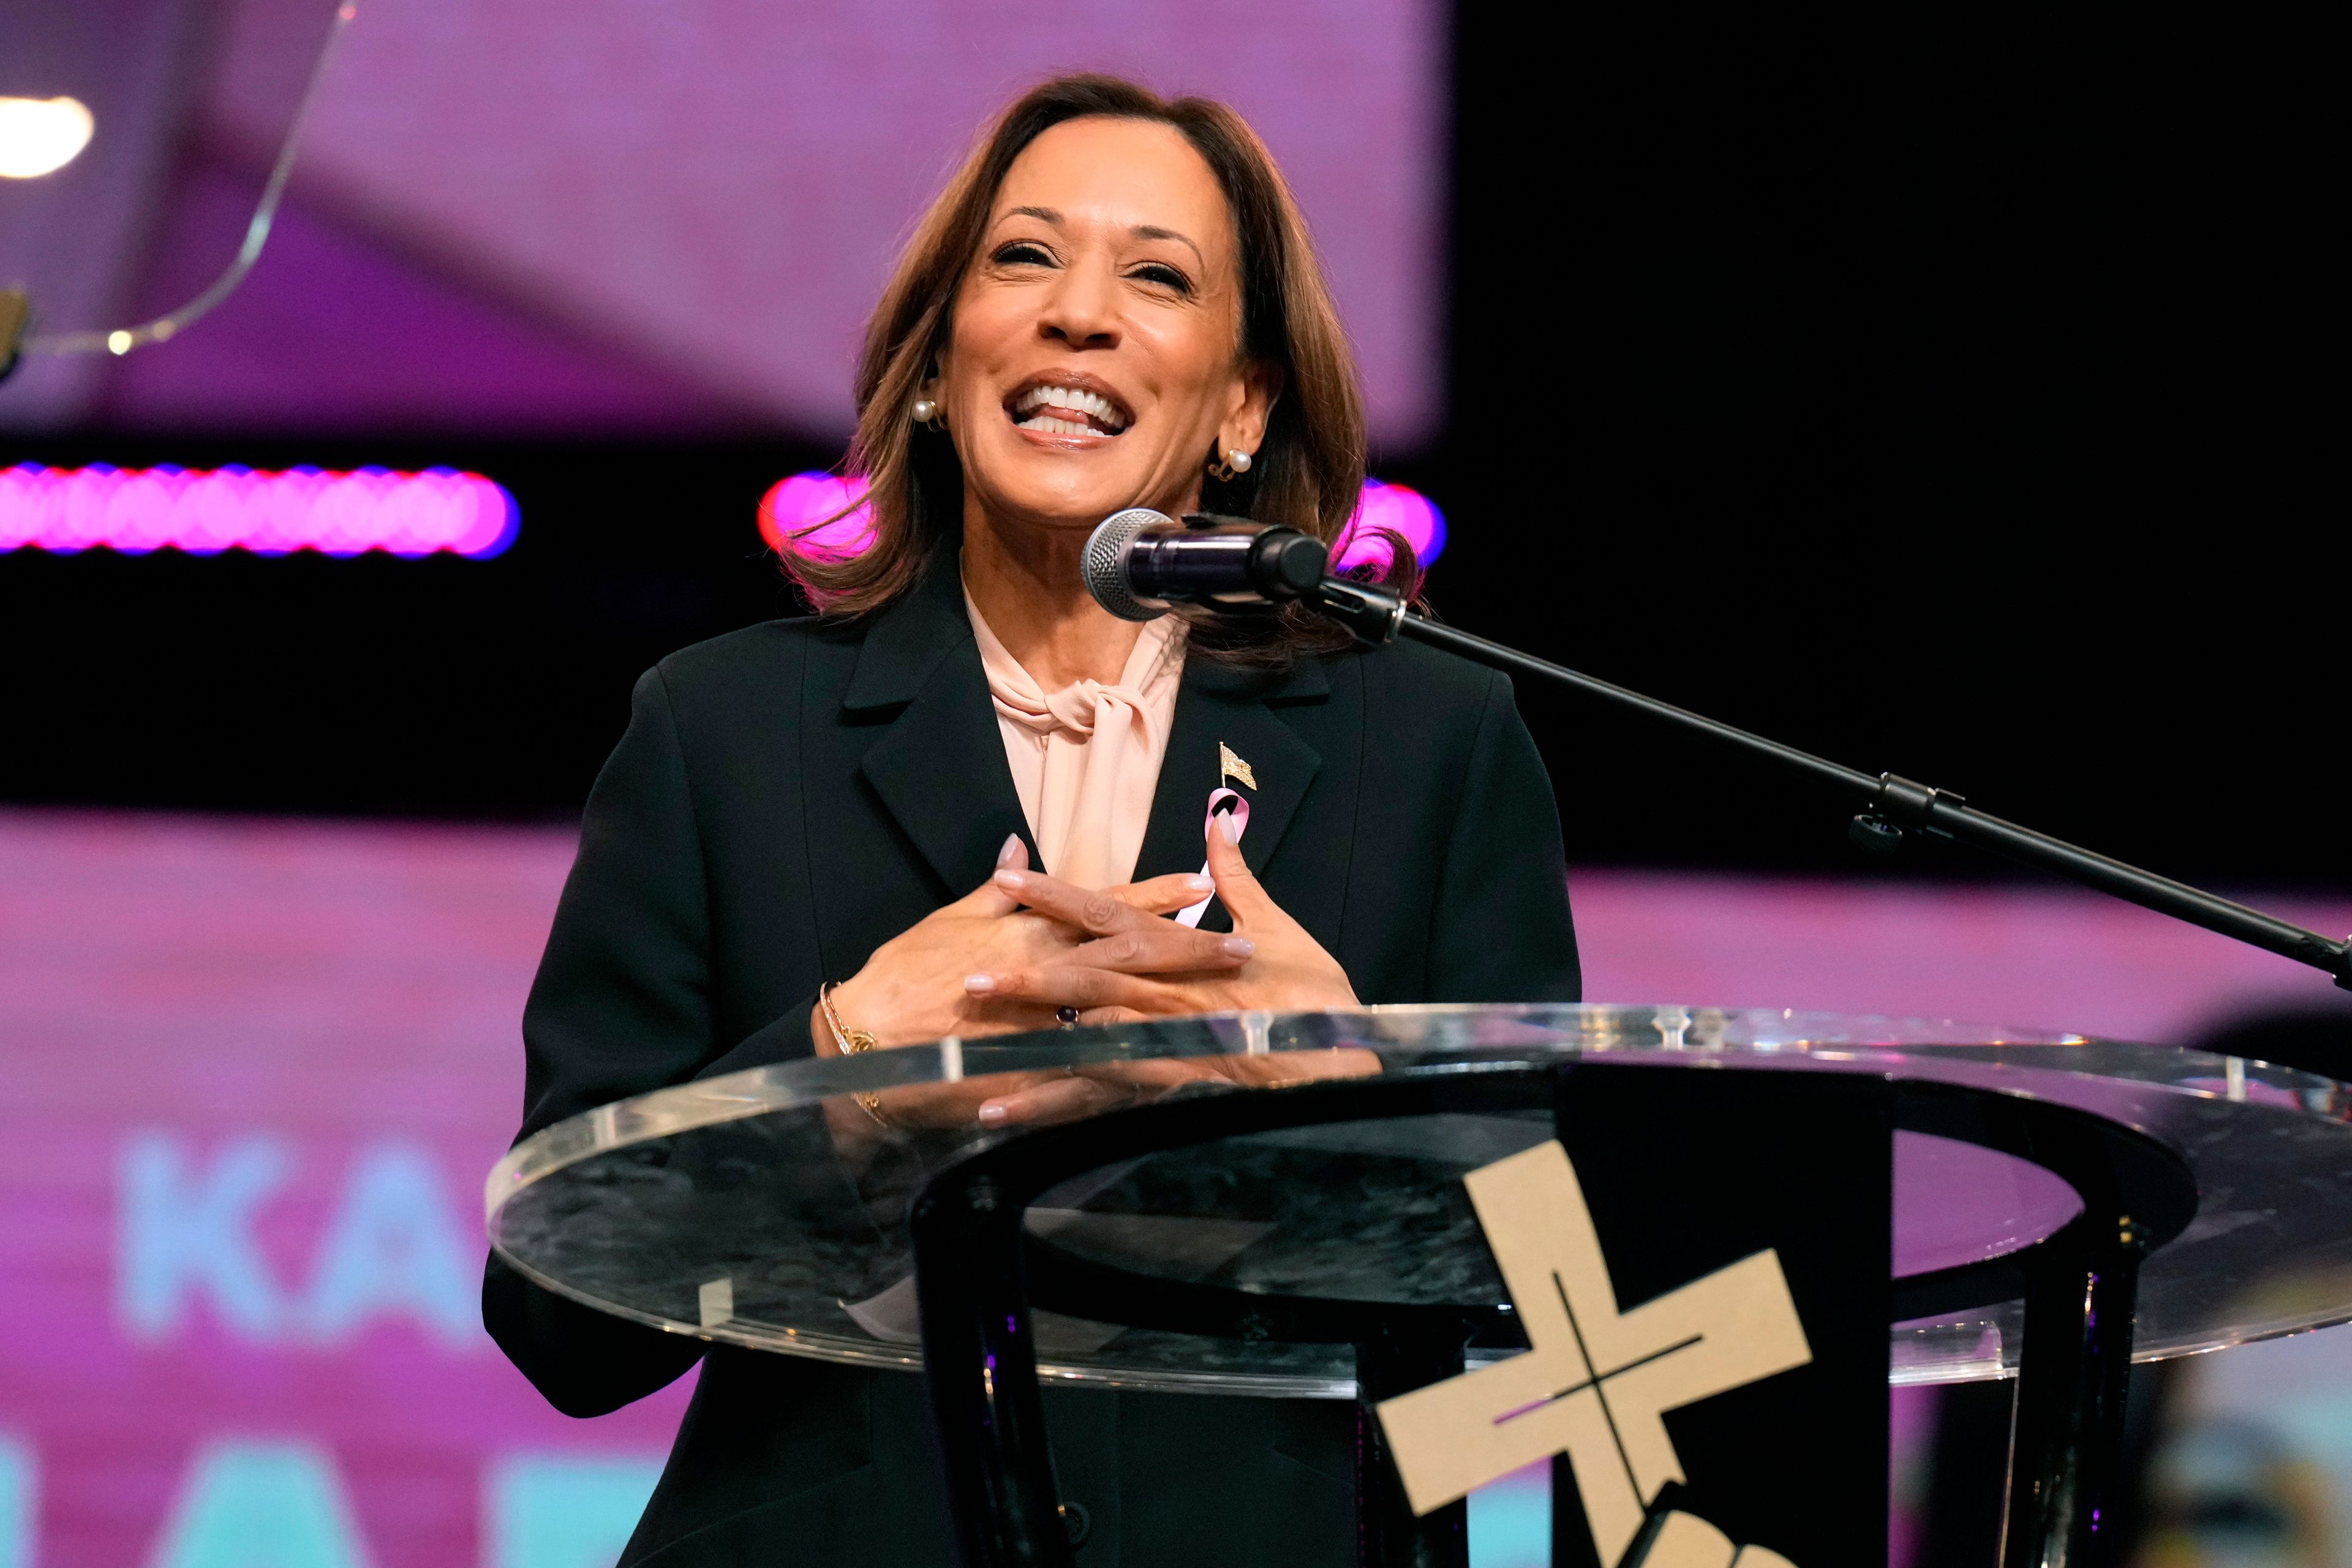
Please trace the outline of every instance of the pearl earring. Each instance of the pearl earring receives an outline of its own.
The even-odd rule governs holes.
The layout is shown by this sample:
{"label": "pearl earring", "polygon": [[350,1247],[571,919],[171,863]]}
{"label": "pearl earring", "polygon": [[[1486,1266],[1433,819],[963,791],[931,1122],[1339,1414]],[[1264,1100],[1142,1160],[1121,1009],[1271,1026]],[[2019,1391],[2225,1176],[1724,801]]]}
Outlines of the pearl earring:
{"label": "pearl earring", "polygon": [[931,426],[938,416],[940,411],[938,404],[930,398],[920,398],[913,404],[910,410],[911,418],[918,425]]}
{"label": "pearl earring", "polygon": [[1251,454],[1245,450],[1233,449],[1228,453],[1227,465],[1235,474],[1246,474],[1251,468],[1253,459]]}

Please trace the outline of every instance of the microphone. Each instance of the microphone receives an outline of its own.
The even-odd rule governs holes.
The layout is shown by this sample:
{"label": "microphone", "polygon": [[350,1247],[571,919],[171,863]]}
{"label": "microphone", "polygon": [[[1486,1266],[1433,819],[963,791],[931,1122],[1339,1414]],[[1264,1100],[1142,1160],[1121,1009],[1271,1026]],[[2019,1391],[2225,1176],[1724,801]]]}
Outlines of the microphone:
{"label": "microphone", "polygon": [[1105,520],[1091,534],[1083,553],[1082,572],[1090,594],[1101,606],[1120,618],[1140,622],[1157,618],[1179,603],[1227,610],[1293,600],[1309,595],[1325,579],[1328,563],[1327,547],[1311,536],[1293,529],[1221,516],[1192,513],[1179,521],[1149,508],[1124,510]]}

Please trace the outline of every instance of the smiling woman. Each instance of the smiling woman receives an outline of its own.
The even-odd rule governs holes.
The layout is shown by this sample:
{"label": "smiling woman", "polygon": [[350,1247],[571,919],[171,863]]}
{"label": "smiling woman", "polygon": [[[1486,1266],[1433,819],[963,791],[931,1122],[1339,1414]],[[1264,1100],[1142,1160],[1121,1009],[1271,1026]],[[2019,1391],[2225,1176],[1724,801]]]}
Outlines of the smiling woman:
{"label": "smiling woman", "polygon": [[[819,616],[753,627],[674,655],[639,681],[631,725],[593,792],[576,861],[525,1016],[528,1134],[623,1096],[788,1059],[1024,1030],[1219,1011],[1343,1009],[1367,1003],[1577,1000],[1580,984],[1550,786],[1502,679],[1413,643],[1372,651],[1303,619],[1121,621],[1091,600],[1080,564],[1092,529],[1126,507],[1244,515],[1337,541],[1363,500],[1363,419],[1350,354],[1297,210],[1262,144],[1232,110],[1093,76],[1046,82],[1001,116],[920,225],[868,328],[850,470],[870,483],[784,542]],[[662,1482],[624,1561],[671,1567],[781,1560],[879,1566],[953,1560],[929,1413],[916,1380],[715,1347]],[[1095,1521],[1086,1563],[1334,1565],[1351,1561],[1355,1424],[1348,1405],[1058,1390],[1047,1397],[1072,1519]],[[594,1315],[491,1260],[484,1315],[505,1352],[560,1408],[583,1415],[617,1407],[679,1375],[703,1347]],[[1156,1089],[1114,1074],[985,1079],[916,1112],[873,1098],[833,1109],[834,1153],[853,1184],[906,1165],[905,1140],[1084,1114]],[[1388,570],[1409,586],[1414,556],[1400,542]]]}
{"label": "smiling woman", "polygon": [[[793,574],[821,610],[847,616],[869,612],[904,594],[941,540],[971,532],[999,520],[1047,535],[1076,531],[1058,549],[1072,558],[1093,523],[1128,505],[1254,518],[1336,541],[1359,502],[1365,457],[1362,403],[1352,353],[1296,202],[1256,133],[1227,106],[1197,98],[1166,101],[1132,83],[1097,76],[1050,81],[1017,101],[991,127],[919,226],[870,321],[856,384],[859,421],[849,466],[871,477],[874,547],[847,562],[818,552],[789,557]],[[1345,642],[1328,624],[1297,610],[1276,621],[1193,624],[1191,647],[1206,656],[1263,660]],[[1389,582],[1411,585],[1410,554],[1390,552]]]}

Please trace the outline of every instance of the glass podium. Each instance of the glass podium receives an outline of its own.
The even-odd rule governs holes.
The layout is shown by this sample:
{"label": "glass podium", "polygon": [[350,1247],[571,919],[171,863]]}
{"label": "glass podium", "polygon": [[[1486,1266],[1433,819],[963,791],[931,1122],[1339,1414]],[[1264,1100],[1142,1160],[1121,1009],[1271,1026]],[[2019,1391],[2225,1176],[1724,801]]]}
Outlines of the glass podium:
{"label": "glass podium", "polygon": [[[924,1359],[911,1217],[928,1181],[1036,1130],[975,1120],[983,1102],[1020,1090],[1045,1126],[1190,1100],[1357,1085],[1442,1084],[1579,1063],[1858,1075],[2087,1115],[2166,1154],[2194,1187],[2138,1267],[2132,1359],[2157,1361],[2352,1321],[2352,1089],[2268,1064],[2065,1035],[2025,1035],[1951,1023],[1696,1007],[1410,1006],[1340,1015],[1233,1015],[1014,1036],[800,1061],[694,1082],[597,1109],[525,1140],[494,1168],[485,1194],[491,1244],[530,1279],[594,1308],[658,1328],[770,1352],[913,1371]],[[1026,1204],[1025,1240],[1102,1271],[1276,1300],[1307,1296],[1400,1310],[1509,1310],[1507,1295],[1462,1179],[1555,1136],[1549,1110],[1508,1108],[1281,1125],[1143,1153],[1068,1174]],[[1892,1138],[1894,1321],[1885,1351],[1892,1383],[1936,1384],[2011,1376],[2020,1368],[2024,1310],[2021,1300],[1906,1300],[1906,1282],[1972,1278],[2061,1234],[2084,1209],[2074,1184],[2013,1152],[1898,1126]],[[1039,1305],[1032,1340],[1043,1380],[1279,1398],[1357,1399],[1359,1344],[1092,1320]],[[1461,1358],[1471,1368],[1526,1352],[1507,1332],[1472,1337]]]}

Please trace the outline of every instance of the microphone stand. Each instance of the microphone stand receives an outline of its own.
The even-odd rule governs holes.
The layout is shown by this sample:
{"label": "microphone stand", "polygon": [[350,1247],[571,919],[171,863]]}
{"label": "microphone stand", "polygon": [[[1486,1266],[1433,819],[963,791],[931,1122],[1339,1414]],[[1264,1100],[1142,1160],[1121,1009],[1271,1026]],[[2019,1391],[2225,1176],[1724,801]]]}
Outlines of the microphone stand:
{"label": "microphone stand", "polygon": [[1384,645],[1402,635],[1507,673],[1538,677],[1790,769],[1862,802],[1848,833],[1854,845],[1874,853],[1892,854],[1907,830],[1967,843],[2324,971],[2352,991],[2352,942],[2336,941],[2224,899],[1976,810],[1958,795],[1889,773],[1871,775],[1413,615],[1394,593],[1328,574],[1300,598],[1370,645]]}

